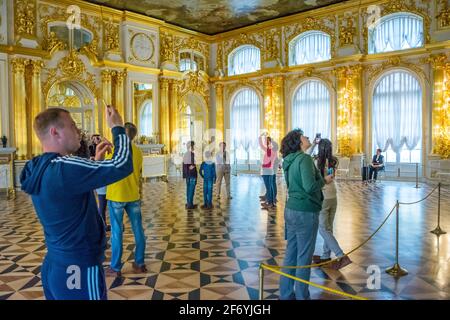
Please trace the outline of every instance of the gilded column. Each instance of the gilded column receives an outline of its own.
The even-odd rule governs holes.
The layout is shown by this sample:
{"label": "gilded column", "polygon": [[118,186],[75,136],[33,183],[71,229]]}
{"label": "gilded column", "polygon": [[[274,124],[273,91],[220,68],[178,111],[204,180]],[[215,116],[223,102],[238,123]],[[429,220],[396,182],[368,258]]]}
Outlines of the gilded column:
{"label": "gilded column", "polygon": [[27,155],[27,130],[26,103],[25,80],[25,68],[28,61],[23,58],[17,58],[11,60],[13,76],[13,85],[14,125],[14,139],[17,150],[16,154],[19,159],[26,159]]}
{"label": "gilded column", "polygon": [[335,71],[338,81],[337,91],[338,95],[337,118],[337,131],[338,153],[344,156],[349,157],[356,153],[362,153],[362,125],[361,72],[362,69],[360,65],[352,66],[339,67]]}
{"label": "gilded column", "polygon": [[272,130],[274,126],[274,114],[272,108],[272,79],[270,78],[266,78],[263,80],[264,90],[264,128],[269,131],[270,135]]}
{"label": "gilded column", "polygon": [[363,138],[364,134],[363,129],[363,115],[362,92],[362,65],[356,65],[351,67],[352,78],[353,92],[353,108],[352,112],[353,116],[352,121],[353,126],[353,130],[352,134],[354,139],[354,152],[357,154],[363,154]]}
{"label": "gilded column", "polygon": [[[216,106],[216,124],[215,129],[220,132],[222,133],[222,139],[225,139],[224,124],[224,105],[223,98],[224,100],[223,94],[224,88],[223,84],[219,83],[215,84]],[[218,136],[216,133],[216,137]]]}
{"label": "gilded column", "polygon": [[[33,121],[37,114],[42,111],[41,96],[42,92],[41,87],[41,81],[40,77],[41,73],[41,69],[43,66],[43,61],[31,61],[32,73],[32,86],[31,84],[32,89],[31,102],[31,122]],[[41,153],[42,151],[41,145],[34,131],[30,129],[31,133],[31,148],[33,157]]]}
{"label": "gilded column", "polygon": [[116,75],[116,80],[115,97],[116,107],[122,116],[125,122],[126,117],[125,114],[125,108],[124,99],[125,101],[124,94],[125,94],[124,87],[124,80],[128,72],[124,71],[122,72],[117,72]]}
{"label": "gilded column", "polygon": [[286,134],[285,129],[285,108],[284,85],[284,77],[278,76],[273,79],[273,101],[275,108],[274,107],[275,113],[275,120],[277,133],[275,136],[277,142],[280,143],[285,134]]}
{"label": "gilded column", "polygon": [[447,60],[445,53],[430,57],[429,61],[433,68],[434,79],[433,88],[432,126],[433,128],[432,133],[433,153],[437,154],[446,159],[450,158],[450,64]]}
{"label": "gilded column", "polygon": [[160,126],[160,142],[165,145],[166,152],[170,153],[170,134],[169,119],[170,121],[169,114],[169,102],[170,104],[169,95],[169,80],[164,78],[160,80],[161,96],[161,100],[159,112]]}
{"label": "gilded column", "polygon": [[177,122],[178,116],[178,83],[176,80],[172,80],[170,84],[170,121],[169,125],[170,131],[170,150],[174,150],[174,146],[179,141],[176,141],[176,137],[174,136],[176,129],[177,131],[178,124],[178,120]]}
{"label": "gilded column", "polygon": [[[112,102],[112,92],[111,71],[109,70],[103,70],[101,74],[102,78],[102,98],[107,105],[110,105]],[[103,127],[103,136],[109,140],[111,141],[112,137],[111,135],[111,131],[106,121],[105,106],[103,105],[101,114],[103,121],[102,119]]]}

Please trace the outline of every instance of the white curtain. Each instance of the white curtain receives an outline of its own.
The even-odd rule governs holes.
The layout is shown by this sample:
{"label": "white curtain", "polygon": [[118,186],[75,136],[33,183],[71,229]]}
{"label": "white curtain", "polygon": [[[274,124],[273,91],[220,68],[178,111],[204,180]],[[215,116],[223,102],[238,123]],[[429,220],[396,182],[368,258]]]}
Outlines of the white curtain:
{"label": "white curtain", "polygon": [[179,68],[181,72],[183,72],[189,70],[197,71],[197,65],[196,61],[192,60],[188,58],[182,58],[184,59],[180,59]]}
{"label": "white curtain", "polygon": [[393,14],[381,19],[380,23],[376,25],[373,29],[369,31],[369,53],[379,53],[414,48],[423,46],[424,33],[423,32],[423,21],[422,17],[413,14],[405,13],[401,13],[399,14]]}
{"label": "white curtain", "polygon": [[145,101],[141,108],[139,126],[140,135],[151,136],[153,128],[152,127],[152,100],[147,100],[149,101]]}
{"label": "white curtain", "polygon": [[331,53],[330,36],[324,32],[314,31],[309,31],[302,34],[291,42],[289,46],[289,65],[298,65],[328,60],[331,58]]}
{"label": "white curtain", "polygon": [[258,141],[260,125],[260,102],[257,93],[252,89],[243,89],[237,94],[233,100],[231,108],[231,121],[232,143],[232,149],[236,149],[243,148],[246,152],[253,153],[257,149],[259,145]]}
{"label": "white curtain", "polygon": [[315,80],[311,80],[304,83],[298,88],[294,94],[292,110],[292,128],[301,128],[304,132],[306,136],[310,137],[311,143],[317,133],[321,133],[321,137],[331,139],[331,117],[330,94],[328,89],[321,81]]}
{"label": "white curtain", "polygon": [[245,45],[240,47],[230,54],[229,61],[229,66],[228,75],[235,75],[253,72],[259,70],[260,70],[260,51],[257,47],[249,45]]}
{"label": "white curtain", "polygon": [[413,150],[417,146],[421,139],[422,124],[421,120],[422,116],[422,92],[420,84],[414,76],[404,71],[396,71],[396,72],[385,75],[375,88],[373,99],[373,118],[374,142],[384,151],[391,146],[393,151],[398,153],[404,144],[408,150]]}

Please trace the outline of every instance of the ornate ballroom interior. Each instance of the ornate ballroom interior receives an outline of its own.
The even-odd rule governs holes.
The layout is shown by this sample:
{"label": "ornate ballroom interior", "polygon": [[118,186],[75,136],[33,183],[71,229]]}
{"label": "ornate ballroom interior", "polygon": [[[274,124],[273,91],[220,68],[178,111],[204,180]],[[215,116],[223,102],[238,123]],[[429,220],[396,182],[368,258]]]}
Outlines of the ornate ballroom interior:
{"label": "ornate ballroom interior", "polygon": [[[262,158],[257,139],[264,129],[279,143],[290,130],[300,127],[311,140],[319,133],[330,140],[340,163],[335,234],[346,253],[376,235],[350,256],[354,263],[338,271],[327,268],[312,268],[311,282],[348,294],[344,296],[311,286],[312,299],[348,299],[356,296],[368,299],[450,299],[450,241],[447,234],[430,234],[439,220],[441,230],[450,230],[450,0],[327,0],[238,2],[225,0],[192,1],[36,0],[0,0],[0,134],[3,140],[0,149],[0,299],[44,299],[39,269],[46,252],[44,234],[29,197],[20,190],[19,175],[26,162],[43,151],[31,125],[34,117],[45,108],[58,107],[68,110],[86,137],[97,133],[111,140],[103,105],[114,104],[126,120],[138,126],[137,144],[144,150],[143,222],[147,246],[145,258],[149,269],[146,275],[132,274],[134,239],[129,222],[125,219],[124,248],[125,271],[121,278],[107,278],[109,299],[179,299],[184,300],[253,299],[279,299],[279,275],[267,269],[260,288],[260,264],[282,266],[285,248],[283,211],[286,188],[282,172],[278,172],[278,203],[275,212],[260,208],[259,199],[265,188],[259,173]],[[234,199],[215,199],[213,211],[184,210],[185,185],[175,159],[186,151],[186,141],[194,140],[199,155],[207,144],[226,141],[232,158],[231,192]],[[362,182],[362,169],[380,147],[386,164],[377,184]],[[367,285],[368,267],[380,266],[381,287],[374,289]],[[383,271],[397,261],[409,274],[397,278]],[[393,215],[375,232],[396,203],[409,203],[427,198],[415,205],[399,205],[397,224]],[[195,195],[196,203],[203,202],[201,180]],[[396,229],[400,223],[400,248],[396,255]],[[319,235],[315,251],[323,247]]]}

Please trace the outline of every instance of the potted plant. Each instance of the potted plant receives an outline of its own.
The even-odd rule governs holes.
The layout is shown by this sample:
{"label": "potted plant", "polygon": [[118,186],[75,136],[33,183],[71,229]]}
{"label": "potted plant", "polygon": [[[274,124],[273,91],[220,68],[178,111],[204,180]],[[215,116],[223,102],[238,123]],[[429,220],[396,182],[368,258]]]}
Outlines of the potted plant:
{"label": "potted plant", "polygon": [[6,148],[7,144],[7,140],[8,140],[6,136],[4,134],[1,138],[1,140],[3,148]]}

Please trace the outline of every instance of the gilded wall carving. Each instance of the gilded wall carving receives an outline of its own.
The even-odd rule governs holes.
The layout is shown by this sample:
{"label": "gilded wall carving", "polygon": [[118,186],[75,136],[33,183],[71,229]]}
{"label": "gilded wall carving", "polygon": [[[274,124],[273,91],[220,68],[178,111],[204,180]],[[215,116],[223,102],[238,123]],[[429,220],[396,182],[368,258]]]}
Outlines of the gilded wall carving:
{"label": "gilded wall carving", "polygon": [[15,22],[15,32],[17,36],[34,37],[36,34],[36,0],[17,0],[14,2],[15,14],[14,18]]}
{"label": "gilded wall carving", "polygon": [[[184,96],[188,93],[197,93],[202,96],[205,100],[205,104],[209,107],[208,101],[210,93],[209,90],[209,84],[207,76],[204,72],[200,71],[195,72],[191,71],[184,75],[183,79],[178,83],[179,87],[178,91],[179,97],[180,102]],[[162,80],[167,80],[166,78]]]}
{"label": "gilded wall carving", "polygon": [[166,32],[161,32],[160,35],[160,54],[161,62],[170,61],[175,61],[174,46],[174,37],[173,35]]}
{"label": "gilded wall carving", "polygon": [[366,86],[372,83],[372,81],[376,78],[382,73],[388,69],[396,67],[401,67],[412,70],[420,76],[424,80],[429,84],[429,78],[421,67],[417,66],[422,64],[417,61],[408,61],[404,60],[399,56],[395,56],[390,58],[387,60],[382,62],[381,64],[365,66],[365,72],[367,75]]}
{"label": "gilded wall carving", "polygon": [[329,88],[335,89],[335,84],[334,86],[332,74],[330,71],[320,71],[310,67],[305,69],[299,73],[291,73],[286,76],[286,85],[288,96],[292,96],[296,87],[302,82],[309,78],[316,78],[321,80],[326,83]]}
{"label": "gilded wall carving", "polygon": [[356,32],[354,15],[351,12],[350,16],[347,16],[347,17],[340,20],[339,35],[339,44],[341,47],[346,45],[350,45],[354,44],[354,39],[356,35]]}
{"label": "gilded wall carving", "polygon": [[272,29],[263,32],[265,45],[264,56],[264,61],[272,61],[281,58],[281,54],[280,53],[282,36],[281,35],[281,29],[278,28]]}
{"label": "gilded wall carving", "polygon": [[[39,4],[38,12],[40,28],[40,32],[42,39],[43,48],[51,53],[56,52],[55,47],[56,45],[60,50],[61,46],[56,40],[54,35],[49,31],[49,25],[56,22],[65,23],[71,14],[67,13],[65,7],[46,4]],[[100,35],[99,30],[102,30],[101,18],[97,16],[89,15],[81,13],[80,26],[92,33],[93,37],[92,42],[81,49],[97,59],[99,52],[99,47]],[[64,47],[68,47],[66,43]]]}
{"label": "gilded wall carving", "polygon": [[448,0],[438,0],[438,8],[439,15],[437,16],[438,28],[442,29],[450,27],[450,10],[448,2]]}
{"label": "gilded wall carving", "polygon": [[96,84],[96,79],[95,75],[88,72],[84,64],[78,56],[77,51],[71,51],[69,55],[62,58],[59,62],[57,68],[53,68],[45,69],[44,70],[47,75],[46,80],[42,84],[42,90],[45,98],[47,96],[50,89],[54,84],[65,80],[78,81],[84,84],[91,91],[94,96],[99,97],[99,91]]}
{"label": "gilded wall carving", "polygon": [[248,87],[254,89],[258,94],[258,96],[263,97],[263,78],[251,79],[246,78],[242,78],[237,81],[229,83],[225,83],[224,86],[224,94],[225,106],[230,105],[232,96],[239,90],[243,88]]}
{"label": "gilded wall carving", "polygon": [[103,20],[103,37],[104,51],[109,52],[120,52],[120,25],[111,19],[108,20]]}

